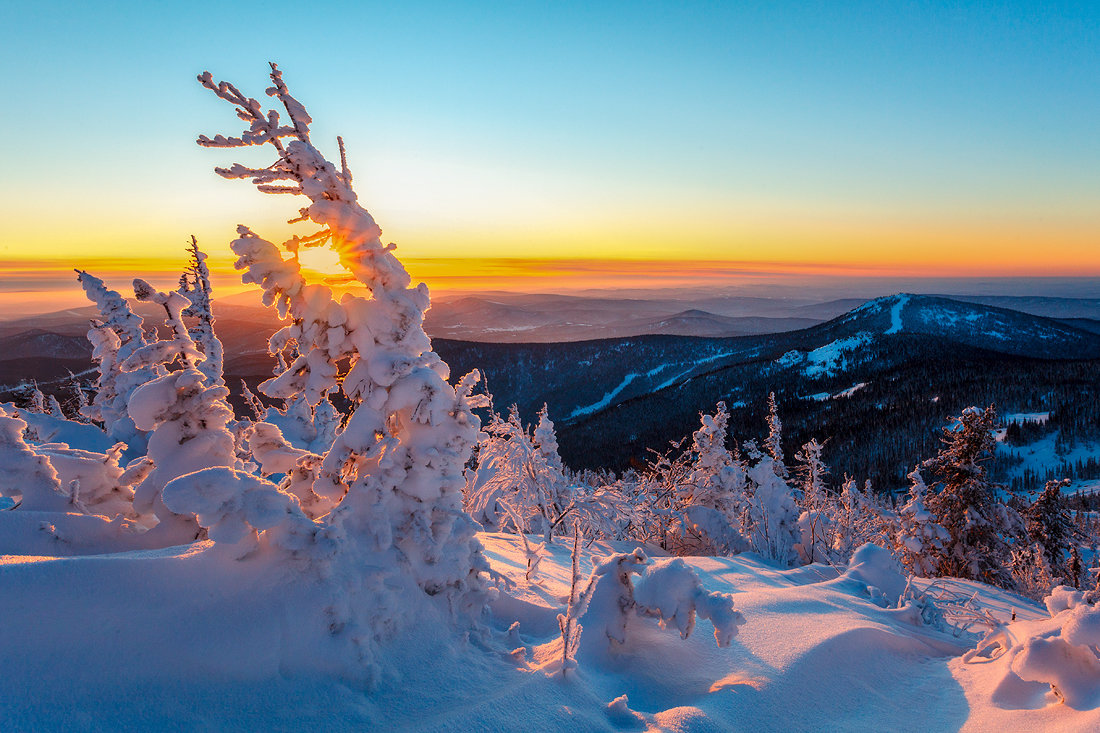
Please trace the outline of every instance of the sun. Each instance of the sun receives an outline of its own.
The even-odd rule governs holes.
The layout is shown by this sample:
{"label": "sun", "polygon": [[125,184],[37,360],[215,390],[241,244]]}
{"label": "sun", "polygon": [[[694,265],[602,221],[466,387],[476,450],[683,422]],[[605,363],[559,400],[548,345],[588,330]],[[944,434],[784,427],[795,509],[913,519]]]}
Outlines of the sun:
{"label": "sun", "polygon": [[309,248],[302,248],[299,252],[298,258],[303,270],[308,273],[315,273],[323,278],[335,276],[347,276],[348,272],[341,264],[337,253],[329,247],[313,247]]}

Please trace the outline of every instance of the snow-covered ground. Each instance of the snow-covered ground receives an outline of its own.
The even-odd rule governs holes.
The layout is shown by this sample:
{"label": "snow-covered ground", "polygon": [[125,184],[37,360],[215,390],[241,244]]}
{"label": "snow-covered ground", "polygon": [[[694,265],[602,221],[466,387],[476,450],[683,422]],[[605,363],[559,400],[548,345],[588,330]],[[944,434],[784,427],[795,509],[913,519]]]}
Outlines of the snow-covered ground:
{"label": "snow-covered ground", "polygon": [[[822,564],[782,571],[750,556],[688,559],[707,591],[730,592],[745,621],[729,646],[718,648],[707,620],[687,639],[638,616],[628,622],[626,644],[612,652],[595,621],[583,633],[578,668],[564,677],[550,670],[561,649],[557,621],[568,593],[570,556],[564,541],[550,547],[535,583],[524,581],[525,553],[515,535],[481,534],[490,564],[508,580],[492,610],[497,641],[465,642],[451,638],[436,618],[415,619],[399,638],[385,643],[384,674],[372,687],[339,673],[333,637],[314,615],[321,583],[306,573],[263,559],[232,561],[207,542],[177,548],[81,556],[5,555],[0,559],[0,658],[5,662],[0,698],[5,730],[205,729],[444,730],[756,730],[1085,731],[1100,728],[1100,712],[1053,703],[1032,683],[1010,680],[998,659],[964,663],[959,655],[976,642],[922,625],[910,610],[883,608],[872,601],[867,583],[878,583],[894,594],[901,579],[875,567],[845,574]],[[996,616],[1038,621],[1048,617],[1043,608],[1011,594],[972,582],[948,581]],[[0,534],[24,534],[51,516],[2,512]],[[580,573],[586,576],[599,556],[633,550],[633,545],[599,543],[582,550]],[[512,622],[519,621],[518,635],[504,636]]]}
{"label": "snow-covered ground", "polygon": [[[1100,455],[1100,446],[1089,443],[1080,443],[1060,454],[1057,450],[1057,430],[1030,444],[1022,446],[1001,445],[997,450],[1019,457],[1022,462],[1012,466],[1009,470],[1010,476],[1019,476],[1029,469],[1041,475],[1048,468],[1060,465],[1064,462],[1072,464],[1078,461],[1086,461],[1091,457]],[[1004,441],[1005,429],[999,429],[994,433],[998,441]]]}

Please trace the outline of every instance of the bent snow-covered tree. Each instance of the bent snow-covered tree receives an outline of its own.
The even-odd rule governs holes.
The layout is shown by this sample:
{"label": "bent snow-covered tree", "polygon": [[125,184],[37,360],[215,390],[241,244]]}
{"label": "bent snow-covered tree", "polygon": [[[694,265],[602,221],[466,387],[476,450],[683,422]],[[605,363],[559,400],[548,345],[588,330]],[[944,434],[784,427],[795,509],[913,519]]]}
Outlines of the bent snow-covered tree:
{"label": "bent snow-covered tree", "polygon": [[[339,389],[355,408],[344,429],[326,451],[311,488],[319,496],[340,501],[322,521],[338,525],[350,540],[345,551],[361,568],[373,568],[387,590],[411,583],[459,613],[480,616],[489,595],[476,525],[462,510],[463,470],[481,426],[471,409],[480,405],[470,393],[479,376],[474,372],[450,386],[448,366],[433,352],[422,322],[430,299],[426,285],[414,286],[371,214],[359,204],[340,140],[340,166],[327,161],[310,140],[310,115],[289,92],[277,67],[272,63],[268,92],[286,111],[268,110],[227,82],[216,82],[208,71],[198,78],[201,84],[232,105],[248,128],[238,137],[199,137],[203,147],[230,148],[270,145],[277,157],[268,167],[252,168],[239,164],[215,170],[226,179],[250,179],[262,193],[302,195],[310,201],[291,222],[312,222],[319,227],[307,236],[293,236],[279,247],[241,226],[232,247],[244,282],[261,286],[264,302],[290,322],[270,339],[270,350],[293,356],[288,370],[259,386],[266,396],[287,399],[300,395],[317,406],[329,393]],[[301,247],[329,246],[352,277],[370,291],[370,298],[347,294],[337,301],[328,287],[305,282],[296,255]]]}

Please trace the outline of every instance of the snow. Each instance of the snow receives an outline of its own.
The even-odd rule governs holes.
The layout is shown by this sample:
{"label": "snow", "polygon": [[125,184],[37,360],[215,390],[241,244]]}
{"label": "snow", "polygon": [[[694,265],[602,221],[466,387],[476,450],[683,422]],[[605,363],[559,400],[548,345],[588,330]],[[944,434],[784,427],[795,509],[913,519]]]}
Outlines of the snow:
{"label": "snow", "polygon": [[598,401],[587,406],[577,408],[571,413],[567,419],[574,419],[581,416],[591,414],[603,409],[610,405],[611,401],[616,397],[635,379],[642,375],[636,373],[632,373],[627,375],[619,385],[609,392],[608,392]]}
{"label": "snow", "polygon": [[1007,413],[1002,416],[1002,421],[1007,425],[1014,423],[1026,423],[1045,424],[1049,421],[1050,415],[1049,411],[1045,412],[1015,413]]}
{"label": "snow", "polygon": [[[1024,446],[1001,445],[997,451],[1019,457],[1023,462],[1009,466],[1008,473],[1009,477],[1022,476],[1026,470],[1030,469],[1041,475],[1050,467],[1057,466],[1065,462],[1072,464],[1079,460],[1086,461],[1090,457],[1100,455],[1100,446],[1090,443],[1078,443],[1061,455],[1056,451],[1058,431],[1054,431],[1034,442]],[[999,429],[994,435],[1003,440],[1004,429]],[[1072,487],[1068,491],[1073,492],[1076,488]]]}
{"label": "snow", "polygon": [[902,312],[909,299],[909,294],[899,294],[896,299],[890,310],[891,320],[891,326],[883,333],[886,335],[893,335],[901,332],[903,327],[902,320]]}
{"label": "snow", "polygon": [[823,402],[832,399],[850,398],[858,391],[868,386],[868,382],[860,382],[836,393],[824,392],[816,393],[802,397],[803,400]]}
{"label": "snow", "polygon": [[839,392],[832,396],[832,399],[847,398],[851,397],[856,392],[868,386],[868,382],[861,382]]}
{"label": "snow", "polygon": [[804,374],[811,377],[824,376],[831,376],[846,368],[853,353],[870,342],[872,338],[870,334],[862,332],[853,336],[837,340],[806,353],[806,364],[803,369]]}
{"label": "snow", "polygon": [[[385,649],[388,673],[371,688],[347,680],[333,663],[334,639],[304,622],[325,587],[320,577],[292,575],[265,560],[234,561],[212,551],[210,542],[175,548],[74,557],[22,555],[0,557],[0,625],[19,632],[0,635],[6,677],[0,695],[7,730],[94,728],[287,729],[545,730],[550,729],[617,730],[625,724],[665,730],[924,730],[1091,730],[1100,724],[1100,713],[1028,697],[1028,707],[996,695],[1007,672],[999,661],[966,663],[958,656],[975,642],[912,623],[900,610],[880,607],[864,589],[891,577],[873,550],[842,580],[836,570],[820,564],[784,571],[751,556],[676,560],[695,574],[703,592],[731,594],[744,621],[726,647],[715,646],[713,623],[700,616],[696,633],[681,640],[675,608],[667,608],[672,633],[637,615],[629,620],[627,643],[601,659],[580,657],[578,668],[565,679],[546,670],[558,633],[555,619],[569,590],[569,547],[548,546],[537,583],[527,583],[524,547],[517,535],[479,534],[491,567],[514,584],[492,605],[493,623],[502,633],[519,620],[517,656],[444,638],[427,617]],[[1036,605],[976,582],[954,581],[992,609],[1018,609],[1020,620],[1035,624],[1048,615]],[[580,553],[581,570],[587,575],[607,555],[632,552],[632,544],[598,542]],[[30,513],[2,512],[0,537]],[[671,567],[669,559],[656,558],[655,567]]]}

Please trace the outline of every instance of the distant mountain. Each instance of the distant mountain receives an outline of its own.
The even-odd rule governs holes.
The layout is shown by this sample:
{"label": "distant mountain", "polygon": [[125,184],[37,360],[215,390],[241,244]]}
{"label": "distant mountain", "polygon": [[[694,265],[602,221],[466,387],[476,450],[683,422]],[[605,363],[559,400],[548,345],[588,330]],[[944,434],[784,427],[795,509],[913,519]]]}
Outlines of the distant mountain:
{"label": "distant mountain", "polygon": [[433,338],[512,343],[575,341],[604,338],[623,338],[650,334],[725,337],[777,332],[808,327],[825,319],[794,311],[812,306],[808,301],[739,297],[712,297],[693,300],[667,299],[642,300],[558,295],[496,294],[437,300],[427,314],[424,327]]}
{"label": "distant mountain", "polygon": [[1100,298],[1076,298],[1033,296],[988,296],[948,295],[944,297],[954,300],[992,306],[1057,319],[1073,319],[1082,318],[1100,320]]}
{"label": "distant mountain", "polygon": [[0,337],[0,361],[13,358],[51,358],[78,359],[85,356],[90,358],[92,348],[90,343],[84,335],[73,336],[40,329],[31,329],[6,336]]}
{"label": "distant mountain", "polygon": [[[869,475],[877,481],[899,482],[905,466],[937,449],[937,429],[949,415],[970,404],[995,402],[1016,409],[1040,409],[1065,385],[1100,380],[1100,336],[1044,317],[933,296],[900,295],[870,301],[832,321],[795,332],[727,339],[652,336],[557,344],[486,344],[437,341],[437,349],[456,374],[480,367],[499,408],[516,402],[527,418],[545,402],[558,425],[563,456],[572,466],[623,468],[695,430],[700,412],[712,410],[719,399],[733,407],[731,434],[744,438],[761,434],[767,392],[778,393],[793,448],[809,437],[832,438],[826,453],[839,469]],[[858,441],[855,431],[885,432],[889,440]],[[869,443],[881,447],[882,454],[870,458],[861,452]]]}

